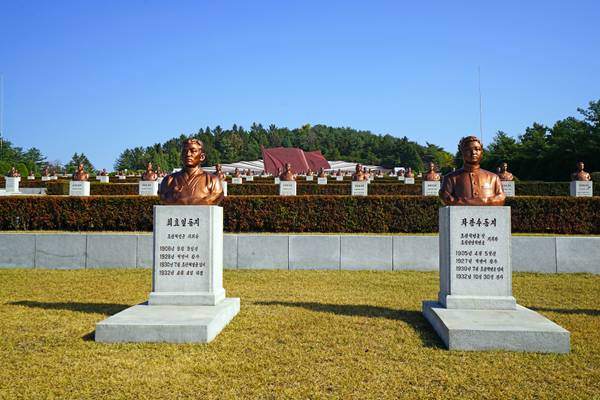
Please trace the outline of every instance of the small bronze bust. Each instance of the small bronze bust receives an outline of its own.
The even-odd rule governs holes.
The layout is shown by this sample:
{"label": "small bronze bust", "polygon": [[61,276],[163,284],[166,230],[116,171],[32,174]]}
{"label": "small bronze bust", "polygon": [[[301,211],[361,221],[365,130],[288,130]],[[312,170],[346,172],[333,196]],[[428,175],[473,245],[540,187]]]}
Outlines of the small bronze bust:
{"label": "small bronze bust", "polygon": [[352,176],[352,181],[362,181],[367,180],[367,178],[363,172],[363,168],[361,164],[357,164],[355,168],[355,172]]}
{"label": "small bronze bust", "polygon": [[404,173],[405,178],[414,178],[414,172],[413,172],[411,167],[408,167],[408,168],[405,174]]}
{"label": "small bronze bust", "polygon": [[281,173],[279,177],[281,181],[294,181],[296,180],[296,176],[292,171],[292,167],[290,163],[286,163],[284,167],[284,171]]}
{"label": "small bronze bust", "polygon": [[161,168],[159,164],[157,164],[157,166],[156,173],[159,178],[164,177],[167,175]]}
{"label": "small bronze bust", "polygon": [[8,172],[6,176],[9,177],[20,177],[20,173],[14,168],[16,167],[12,167]]}
{"label": "small bronze bust", "polygon": [[159,193],[161,204],[174,205],[214,205],[219,203],[224,197],[223,190],[220,179],[215,175],[206,172],[201,168],[201,164],[205,159],[205,155],[203,143],[196,139],[188,139],[182,143],[181,155],[183,166],[182,170],[168,175],[162,181],[159,189]]}
{"label": "small bronze bust", "polygon": [[241,174],[238,168],[235,168],[233,175],[233,177],[237,178],[241,177]]}
{"label": "small bronze bust", "polygon": [[500,206],[504,204],[505,197],[499,177],[494,173],[481,169],[480,164],[483,154],[483,148],[480,140],[474,136],[468,136],[461,139],[458,147],[463,159],[463,167],[444,176],[440,191],[440,196],[444,204],[452,206],[454,205],[465,206]]}
{"label": "small bronze bust", "polygon": [[[326,176],[325,172],[322,166],[319,170],[318,177],[319,178],[325,178]],[[312,175],[312,170],[311,173]]]}
{"label": "small bronze bust", "polygon": [[146,171],[142,174],[141,179],[143,181],[156,181],[158,178],[158,174],[153,171],[153,167],[151,162],[147,163]]}
{"label": "small bronze bust", "polygon": [[435,171],[435,165],[433,162],[429,162],[428,165],[428,170],[425,175],[424,178],[425,181],[440,181],[441,178],[439,173]]}
{"label": "small bronze bust", "polygon": [[107,173],[106,169],[103,169],[100,173],[99,175],[102,176],[106,176],[108,175],[108,171]]}
{"label": "small bronze bust", "polygon": [[89,178],[89,173],[85,172],[83,163],[80,163],[77,170],[72,176],[72,180],[75,181],[87,181]]}
{"label": "small bronze bust", "polygon": [[572,181],[591,181],[591,177],[589,173],[585,171],[584,170],[584,163],[580,161],[577,165],[577,172],[573,173],[572,176]]}
{"label": "small bronze bust", "polygon": [[226,179],[225,174],[223,173],[221,164],[216,164],[215,167],[215,174],[221,181],[225,181]]}
{"label": "small bronze bust", "polygon": [[43,169],[42,175],[47,177],[48,175],[49,177],[49,167],[47,166],[46,165]]}
{"label": "small bronze bust", "polygon": [[30,172],[29,170],[29,175],[27,176],[31,177],[35,177],[33,170],[31,170]]}
{"label": "small bronze bust", "polygon": [[500,168],[499,166],[499,171],[498,175],[501,181],[511,181],[514,179],[513,174],[508,171],[508,166],[506,162],[503,162]]}

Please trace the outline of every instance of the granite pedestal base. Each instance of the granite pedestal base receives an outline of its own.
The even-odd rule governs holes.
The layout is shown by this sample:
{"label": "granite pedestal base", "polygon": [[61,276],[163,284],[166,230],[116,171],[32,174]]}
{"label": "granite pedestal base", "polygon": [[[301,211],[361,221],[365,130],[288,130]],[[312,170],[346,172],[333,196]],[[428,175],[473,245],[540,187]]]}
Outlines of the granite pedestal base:
{"label": "granite pedestal base", "polygon": [[432,326],[449,350],[478,351],[490,351],[499,350],[523,352],[558,353],[568,353],[570,349],[570,333],[566,330],[538,313],[519,305],[513,310],[493,310],[449,309],[445,308],[439,303],[435,301],[423,301],[423,314]]}
{"label": "granite pedestal base", "polygon": [[142,304],[131,307],[101,322],[96,325],[95,341],[104,343],[139,342],[194,343],[207,343],[213,340],[238,313],[240,309],[240,298],[227,298],[215,306],[202,306],[152,305]]}

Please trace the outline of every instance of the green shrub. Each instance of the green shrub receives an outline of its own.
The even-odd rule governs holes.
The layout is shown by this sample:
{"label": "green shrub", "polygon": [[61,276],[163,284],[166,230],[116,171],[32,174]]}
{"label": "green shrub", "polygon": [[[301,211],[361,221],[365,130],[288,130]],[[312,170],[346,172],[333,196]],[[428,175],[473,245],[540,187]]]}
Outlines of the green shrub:
{"label": "green shrub", "polygon": [[[438,231],[438,210],[441,204],[437,197],[408,196],[374,196],[362,197],[340,196],[230,196],[221,203],[224,209],[224,230],[228,232],[287,232],[394,233],[431,233]],[[152,206],[158,204],[158,197],[127,196],[71,197],[46,196],[42,197],[17,196],[0,198],[0,230],[57,230],[80,231],[152,231]],[[600,234],[600,198],[557,197],[515,197],[507,200],[507,205],[512,208],[512,232],[529,233],[580,234]]]}

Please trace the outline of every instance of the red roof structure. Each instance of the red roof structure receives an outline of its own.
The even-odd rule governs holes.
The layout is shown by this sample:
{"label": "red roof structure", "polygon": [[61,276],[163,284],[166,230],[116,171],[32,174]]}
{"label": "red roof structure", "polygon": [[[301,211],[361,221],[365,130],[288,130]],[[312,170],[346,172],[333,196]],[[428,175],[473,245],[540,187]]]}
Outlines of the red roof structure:
{"label": "red roof structure", "polygon": [[320,168],[329,169],[330,165],[322,155],[320,151],[306,152],[298,148],[288,148],[280,147],[267,149],[263,147],[262,152],[265,172],[275,175],[278,174],[280,167],[282,171],[285,163],[290,163],[292,167],[293,172],[298,173],[306,173],[309,169],[316,171]]}

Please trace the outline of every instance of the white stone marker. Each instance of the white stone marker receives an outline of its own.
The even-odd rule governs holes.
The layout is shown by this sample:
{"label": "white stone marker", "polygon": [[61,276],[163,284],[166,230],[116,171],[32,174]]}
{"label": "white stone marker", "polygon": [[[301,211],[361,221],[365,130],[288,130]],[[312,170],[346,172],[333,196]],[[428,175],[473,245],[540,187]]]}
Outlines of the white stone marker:
{"label": "white stone marker", "polygon": [[409,178],[405,177],[404,182],[406,184],[414,184],[415,182],[414,176],[413,178]]}
{"label": "white stone marker", "polygon": [[254,177],[253,175],[251,176],[246,176],[245,179],[247,181],[254,181]]}
{"label": "white stone marker", "polygon": [[398,176],[398,180],[402,182],[406,181],[405,180],[405,177],[403,176]]}
{"label": "white stone marker", "polygon": [[317,182],[318,185],[326,185],[327,183],[327,178],[325,177],[318,177]]}
{"label": "white stone marker", "polygon": [[570,195],[574,197],[593,197],[593,181],[571,181],[570,186]]}
{"label": "white stone marker", "polygon": [[315,178],[311,175],[307,175],[306,177],[306,181],[313,181],[313,178]]}
{"label": "white stone marker", "polygon": [[42,176],[41,179],[43,181],[47,181],[51,180],[51,177],[49,176]]}
{"label": "white stone marker", "polygon": [[109,183],[109,176],[98,176],[98,180],[102,183]]}
{"label": "white stone marker", "polygon": [[354,196],[367,196],[368,194],[368,181],[352,181],[351,184],[351,195]]}
{"label": "white stone marker", "polygon": [[243,184],[243,181],[241,177],[233,177],[232,180],[232,184]]}
{"label": "white stone marker", "polygon": [[147,304],[142,304],[131,307],[97,324],[95,338],[99,342],[132,342],[207,343],[214,339],[237,314],[240,308],[240,298],[225,298],[225,291],[222,285],[223,257],[223,209],[218,206],[154,206],[154,257],[152,283],[152,291]]}
{"label": "white stone marker", "polygon": [[159,185],[158,181],[139,181],[139,192],[138,190],[139,195],[144,196],[156,196],[158,193]]}
{"label": "white stone marker", "polygon": [[224,195],[225,197],[228,196],[227,186],[227,182],[228,181],[224,180],[222,181],[221,182],[222,186]]}
{"label": "white stone marker", "polygon": [[59,178],[57,177],[59,176],[54,175],[50,176],[50,179],[52,180],[56,180]]}
{"label": "white stone marker", "polygon": [[280,179],[279,177],[275,177],[274,180],[274,184],[279,185],[280,183]]}
{"label": "white stone marker", "polygon": [[541,315],[517,304],[512,294],[511,237],[510,207],[455,206],[441,208],[439,212],[439,225],[440,289],[437,301],[423,301],[423,313],[449,350],[471,350],[484,351],[497,350],[564,353],[570,351],[570,333]]}
{"label": "white stone marker", "polygon": [[28,175],[27,178],[29,180],[35,180],[35,176],[32,176]]}
{"label": "white stone marker", "polygon": [[18,177],[5,177],[5,189],[7,193],[18,193],[19,191],[19,186],[20,178]]}
{"label": "white stone marker", "polygon": [[119,175],[118,178],[120,180],[126,180],[126,176],[122,175]]}
{"label": "white stone marker", "polygon": [[90,196],[90,182],[88,181],[70,181],[69,186],[69,196]]}
{"label": "white stone marker", "polygon": [[515,182],[513,181],[501,181],[501,184],[506,197],[514,197],[515,195]]}
{"label": "white stone marker", "polygon": [[296,192],[297,184],[296,186],[296,181],[280,181],[279,186],[279,195],[282,196],[296,196],[297,190]]}
{"label": "white stone marker", "polygon": [[438,196],[441,184],[441,182],[439,181],[423,181],[422,184],[422,195],[425,196]]}
{"label": "white stone marker", "polygon": [[341,176],[336,176],[336,180],[339,181],[343,181],[343,178],[345,177]]}

